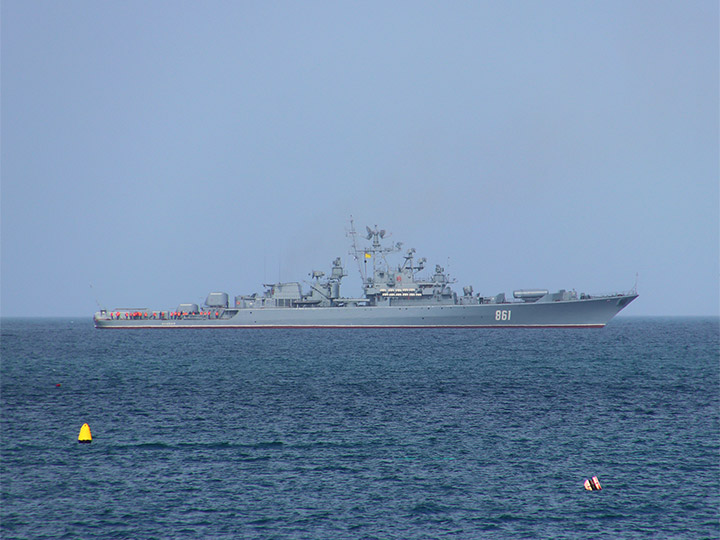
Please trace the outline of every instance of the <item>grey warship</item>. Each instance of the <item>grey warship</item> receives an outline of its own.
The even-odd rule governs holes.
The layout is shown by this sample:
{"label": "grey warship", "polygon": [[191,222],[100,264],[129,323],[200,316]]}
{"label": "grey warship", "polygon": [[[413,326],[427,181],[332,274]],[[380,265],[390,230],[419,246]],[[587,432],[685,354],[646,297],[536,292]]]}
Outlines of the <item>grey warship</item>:
{"label": "grey warship", "polygon": [[312,271],[308,282],[285,282],[265,284],[266,289],[263,294],[239,295],[231,299],[226,292],[210,292],[203,305],[184,303],[171,310],[153,310],[145,308],[130,308],[102,309],[94,315],[95,328],[131,329],[214,328],[411,328],[556,327],[601,328],[638,296],[635,289],[628,292],[603,295],[578,294],[573,290],[522,289],[514,291],[511,299],[504,292],[489,297],[474,293],[472,286],[464,287],[461,296],[450,287],[454,282],[441,265],[436,265],[432,273],[423,276],[427,261],[424,257],[416,260],[414,247],[404,252],[400,264],[390,264],[391,256],[402,251],[402,243],[388,244],[385,230],[366,227],[368,245],[360,246],[352,220],[349,235],[352,240],[351,255],[357,264],[362,280],[363,295],[357,298],[343,297],[340,293],[341,281],[347,274],[339,256],[333,261],[329,276],[320,271]]}

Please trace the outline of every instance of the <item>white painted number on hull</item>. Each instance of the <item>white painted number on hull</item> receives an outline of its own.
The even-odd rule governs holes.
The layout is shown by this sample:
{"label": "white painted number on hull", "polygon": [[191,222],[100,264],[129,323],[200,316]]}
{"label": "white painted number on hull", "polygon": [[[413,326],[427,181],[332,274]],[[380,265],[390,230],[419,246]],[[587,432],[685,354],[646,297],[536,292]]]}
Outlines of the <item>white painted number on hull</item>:
{"label": "white painted number on hull", "polygon": [[510,321],[511,317],[511,310],[496,310],[495,316],[495,320],[498,321]]}

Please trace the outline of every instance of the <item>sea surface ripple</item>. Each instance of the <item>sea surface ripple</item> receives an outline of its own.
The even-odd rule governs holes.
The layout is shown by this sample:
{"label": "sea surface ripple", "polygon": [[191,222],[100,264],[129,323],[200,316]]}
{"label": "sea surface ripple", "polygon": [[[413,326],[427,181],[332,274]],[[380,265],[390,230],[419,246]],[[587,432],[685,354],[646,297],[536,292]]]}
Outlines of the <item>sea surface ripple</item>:
{"label": "sea surface ripple", "polygon": [[[187,539],[194,538],[325,539],[549,538],[560,539],[720,538],[720,396],[719,327],[717,318],[618,318],[601,330],[558,329],[188,330],[146,331],[95,330],[88,319],[1,319],[1,373],[0,536],[4,539]],[[79,428],[87,421],[93,431],[92,445],[77,444]],[[582,480],[597,474],[604,490],[585,492]]]}

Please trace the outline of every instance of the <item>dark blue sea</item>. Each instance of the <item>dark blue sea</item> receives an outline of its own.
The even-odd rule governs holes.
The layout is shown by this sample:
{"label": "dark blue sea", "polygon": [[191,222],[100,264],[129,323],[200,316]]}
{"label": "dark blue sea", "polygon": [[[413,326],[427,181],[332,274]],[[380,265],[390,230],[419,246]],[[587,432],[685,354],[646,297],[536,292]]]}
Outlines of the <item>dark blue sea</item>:
{"label": "dark blue sea", "polygon": [[[720,539],[720,386],[719,319],[618,318],[603,329],[172,330],[140,331],[94,330],[90,319],[3,319],[1,323],[1,380],[0,531],[2,539],[523,539]],[[79,429],[86,421],[92,430],[93,444],[77,444]],[[582,481],[596,474],[604,490],[587,492]]]}

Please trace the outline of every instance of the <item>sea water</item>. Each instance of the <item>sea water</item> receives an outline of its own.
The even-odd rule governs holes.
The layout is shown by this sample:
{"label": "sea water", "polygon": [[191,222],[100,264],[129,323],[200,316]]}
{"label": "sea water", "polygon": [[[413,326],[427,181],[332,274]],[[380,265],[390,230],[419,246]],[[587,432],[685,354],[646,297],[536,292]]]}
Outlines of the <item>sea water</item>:
{"label": "sea water", "polygon": [[[1,389],[0,534],[1,538],[216,539],[255,538],[299,539],[650,538],[696,539],[720,537],[720,376],[718,319],[615,318],[605,329],[404,329],[204,330],[95,330],[90,320],[1,320]],[[78,431],[86,421],[92,430],[92,444],[77,444]],[[585,491],[582,481],[596,475],[603,491]]]}

